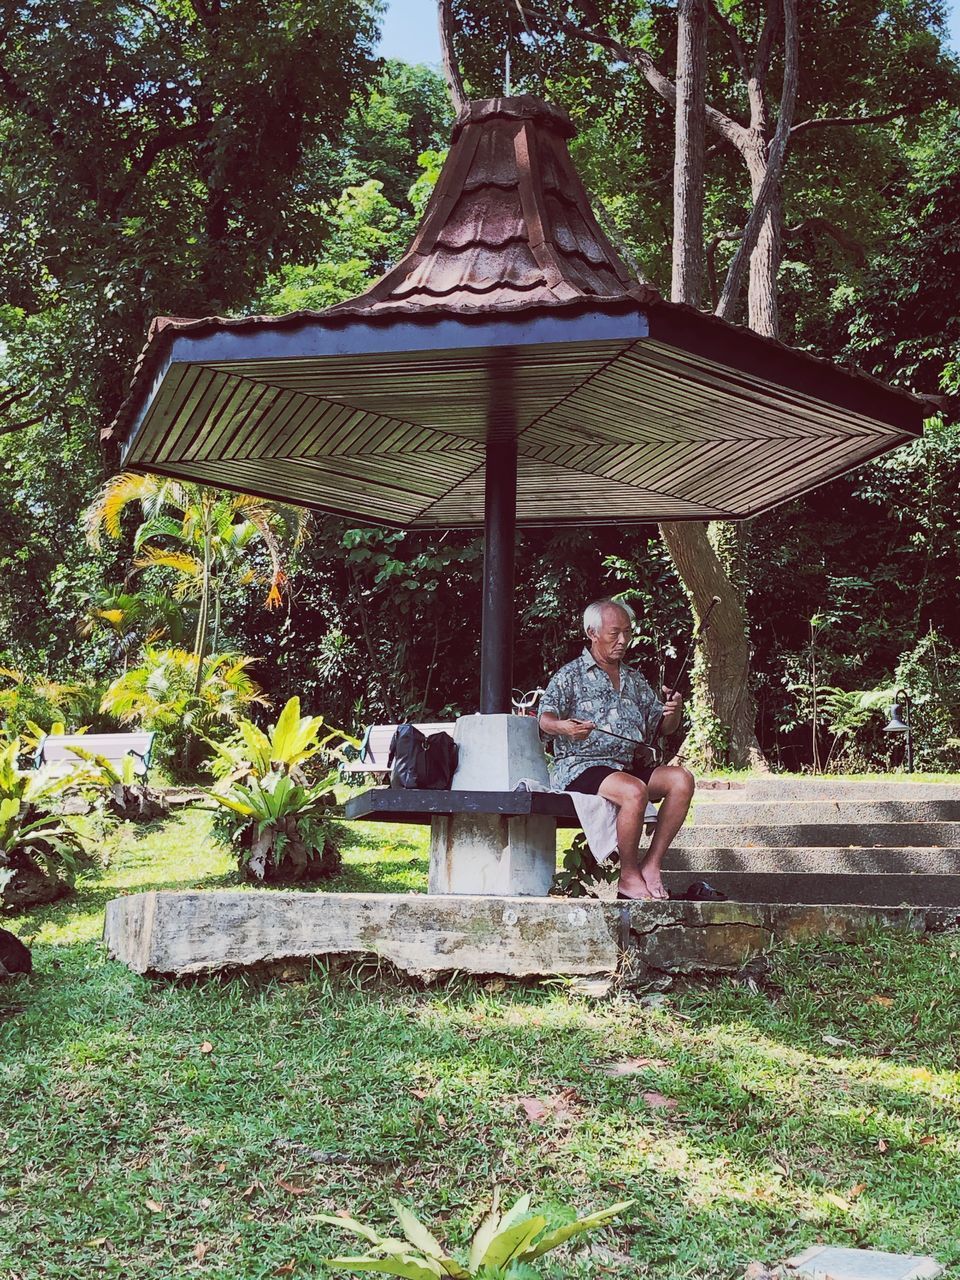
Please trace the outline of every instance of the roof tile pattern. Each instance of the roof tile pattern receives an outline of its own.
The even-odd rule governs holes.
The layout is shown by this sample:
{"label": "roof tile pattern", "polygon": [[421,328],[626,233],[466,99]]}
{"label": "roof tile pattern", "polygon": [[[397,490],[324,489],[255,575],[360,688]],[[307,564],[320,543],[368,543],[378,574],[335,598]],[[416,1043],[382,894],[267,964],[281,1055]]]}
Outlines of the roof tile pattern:
{"label": "roof tile pattern", "polygon": [[655,290],[635,279],[597,223],[581,181],[572,164],[566,145],[574,130],[566,112],[532,97],[520,96],[467,103],[455,126],[451,150],[415,239],[401,261],[366,292],[325,312],[331,317],[406,313],[485,313],[571,305],[650,304],[660,299]]}

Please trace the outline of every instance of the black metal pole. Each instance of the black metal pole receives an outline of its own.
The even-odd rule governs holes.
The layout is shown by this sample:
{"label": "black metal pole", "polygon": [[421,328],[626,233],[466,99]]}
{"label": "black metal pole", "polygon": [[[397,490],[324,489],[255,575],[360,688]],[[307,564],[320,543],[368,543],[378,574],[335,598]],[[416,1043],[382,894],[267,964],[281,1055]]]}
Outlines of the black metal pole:
{"label": "black metal pole", "polygon": [[484,714],[510,713],[511,707],[513,656],[515,545],[517,474],[517,441],[512,438],[488,438],[486,449],[484,532],[483,601],[482,611],[480,711]]}

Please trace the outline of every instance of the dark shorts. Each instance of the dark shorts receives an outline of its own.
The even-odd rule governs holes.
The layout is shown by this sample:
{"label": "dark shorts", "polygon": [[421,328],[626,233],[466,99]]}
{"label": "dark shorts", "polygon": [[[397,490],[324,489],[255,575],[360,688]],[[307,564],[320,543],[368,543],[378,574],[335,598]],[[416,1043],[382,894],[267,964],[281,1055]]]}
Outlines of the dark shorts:
{"label": "dark shorts", "polygon": [[[605,779],[612,774],[629,771],[614,769],[608,766],[599,765],[588,768],[567,785],[566,790],[589,794],[598,794],[600,786]],[[648,784],[656,766],[651,765],[638,768],[628,772],[633,776]]]}

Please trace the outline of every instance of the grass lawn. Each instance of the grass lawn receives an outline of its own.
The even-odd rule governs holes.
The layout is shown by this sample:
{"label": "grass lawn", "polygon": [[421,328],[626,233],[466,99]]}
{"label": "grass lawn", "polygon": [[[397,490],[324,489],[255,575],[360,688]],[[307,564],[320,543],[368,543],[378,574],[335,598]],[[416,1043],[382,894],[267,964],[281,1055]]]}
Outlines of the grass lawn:
{"label": "grass lawn", "polygon": [[[857,949],[826,943],[780,952],[762,984],[724,980],[650,997],[624,995],[589,1004],[561,981],[527,985],[456,980],[421,990],[368,963],[332,970],[319,963],[294,982],[253,976],[176,982],[145,981],[106,958],[99,942],[104,901],[146,887],[223,887],[235,883],[229,853],[210,839],[206,814],[186,813],[141,833],[126,829],[104,871],[84,881],[75,899],[4,923],[34,942],[35,974],[0,986],[0,1277],[163,1279],[204,1273],[239,1279],[326,1274],[320,1259],[348,1243],[313,1216],[343,1209],[385,1225],[391,1196],[402,1199],[459,1245],[493,1183],[530,1190],[557,1215],[635,1196],[636,1207],[588,1246],[557,1255],[554,1277],[738,1277],[753,1258],[772,1262],[817,1241],[935,1254],[960,1276],[960,936],[876,937]],[[370,828],[350,850],[335,889],[422,890],[427,874],[423,830]]]}

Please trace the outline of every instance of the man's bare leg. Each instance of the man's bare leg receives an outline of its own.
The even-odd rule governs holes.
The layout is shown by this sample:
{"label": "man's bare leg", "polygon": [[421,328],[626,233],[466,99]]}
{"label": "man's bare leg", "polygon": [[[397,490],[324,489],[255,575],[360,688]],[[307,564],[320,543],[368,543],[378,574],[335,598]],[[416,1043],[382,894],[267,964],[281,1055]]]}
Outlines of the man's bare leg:
{"label": "man's bare leg", "polygon": [[662,881],[661,868],[663,858],[675,836],[682,826],[689,809],[695,786],[695,779],[687,769],[679,766],[659,766],[652,773],[648,787],[650,799],[659,804],[657,825],[649,847],[640,868],[648,893],[657,898],[667,898],[669,894]]}
{"label": "man's bare leg", "polygon": [[619,892],[631,897],[646,898],[654,897],[649,883],[645,878],[640,865],[639,848],[648,796],[648,787],[639,779],[623,772],[613,772],[599,786],[598,793],[618,806],[617,825],[618,848],[620,860]]}

